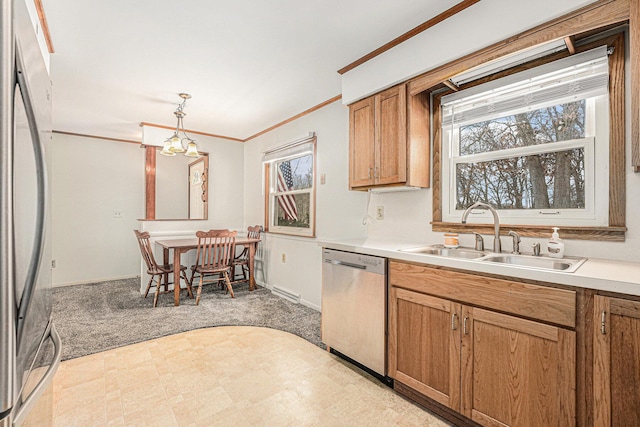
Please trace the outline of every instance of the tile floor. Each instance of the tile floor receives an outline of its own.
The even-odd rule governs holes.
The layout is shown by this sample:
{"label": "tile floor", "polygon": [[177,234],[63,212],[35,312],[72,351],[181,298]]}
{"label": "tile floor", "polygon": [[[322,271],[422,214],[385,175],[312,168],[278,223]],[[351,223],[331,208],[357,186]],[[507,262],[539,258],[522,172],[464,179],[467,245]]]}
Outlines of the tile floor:
{"label": "tile floor", "polygon": [[301,338],[286,332],[266,328],[230,326],[195,330],[62,362],[53,384],[54,426],[373,426],[426,426],[445,427],[446,423],[396,394],[392,390],[358,369]]}

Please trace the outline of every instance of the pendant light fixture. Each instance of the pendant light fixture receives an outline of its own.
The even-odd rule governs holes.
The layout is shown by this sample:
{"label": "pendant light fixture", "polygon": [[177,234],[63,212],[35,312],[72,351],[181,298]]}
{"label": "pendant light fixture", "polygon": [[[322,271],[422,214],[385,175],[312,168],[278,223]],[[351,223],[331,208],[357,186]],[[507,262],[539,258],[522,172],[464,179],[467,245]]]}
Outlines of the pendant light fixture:
{"label": "pendant light fixture", "polygon": [[184,153],[185,156],[194,157],[199,157],[199,155],[195,141],[186,134],[183,123],[183,118],[187,115],[184,111],[186,100],[191,98],[191,95],[184,93],[180,93],[179,95],[183,100],[178,106],[174,114],[177,119],[177,123],[176,128],[172,136],[166,139],[163,144],[163,148],[160,154],[167,156],[174,156],[178,153]]}

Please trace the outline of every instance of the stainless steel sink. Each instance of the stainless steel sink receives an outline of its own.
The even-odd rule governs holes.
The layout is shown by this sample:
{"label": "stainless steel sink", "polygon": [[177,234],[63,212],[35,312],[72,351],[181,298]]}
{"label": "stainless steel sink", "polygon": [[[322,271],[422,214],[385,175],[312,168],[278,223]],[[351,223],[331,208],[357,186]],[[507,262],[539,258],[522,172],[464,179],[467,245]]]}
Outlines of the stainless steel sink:
{"label": "stainless steel sink", "polygon": [[418,247],[398,250],[401,252],[426,255],[474,260],[482,262],[489,262],[519,267],[545,270],[558,271],[569,273],[575,272],[586,260],[586,258],[581,258],[567,257],[560,259],[541,256],[518,254],[495,253],[479,251],[472,248],[463,247],[453,248],[447,248],[442,245],[429,245]]}
{"label": "stainless steel sink", "polygon": [[471,248],[466,248],[462,247],[456,248],[447,248],[442,245],[430,245],[419,247],[406,249],[402,249],[399,251],[403,252],[427,255],[431,255],[454,258],[474,259],[478,259],[486,255],[486,252],[478,251]]}
{"label": "stainless steel sink", "polygon": [[587,259],[583,258],[565,258],[561,259],[528,255],[502,254],[490,254],[480,259],[483,261],[505,264],[513,266],[569,272],[574,272]]}

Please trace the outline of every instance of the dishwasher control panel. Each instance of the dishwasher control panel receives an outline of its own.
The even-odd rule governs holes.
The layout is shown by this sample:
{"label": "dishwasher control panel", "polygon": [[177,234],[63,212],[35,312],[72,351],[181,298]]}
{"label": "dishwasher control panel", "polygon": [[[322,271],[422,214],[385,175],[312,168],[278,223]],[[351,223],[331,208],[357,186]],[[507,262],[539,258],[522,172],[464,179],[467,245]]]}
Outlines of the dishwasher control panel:
{"label": "dishwasher control panel", "polygon": [[386,274],[386,258],[379,257],[355,253],[324,249],[323,252],[323,263],[327,263],[337,265],[343,265],[348,267],[357,268],[370,272],[380,274]]}

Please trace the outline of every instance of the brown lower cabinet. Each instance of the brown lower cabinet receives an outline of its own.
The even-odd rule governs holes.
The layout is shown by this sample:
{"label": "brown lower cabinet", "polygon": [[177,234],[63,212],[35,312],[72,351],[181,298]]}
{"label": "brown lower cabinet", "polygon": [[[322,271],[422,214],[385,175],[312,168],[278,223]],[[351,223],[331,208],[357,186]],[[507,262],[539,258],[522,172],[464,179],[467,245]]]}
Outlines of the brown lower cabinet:
{"label": "brown lower cabinet", "polygon": [[[536,317],[536,309],[542,310],[541,317],[563,318],[558,312],[567,310],[575,316],[575,294],[557,289],[546,290],[534,285],[529,286],[498,279],[476,278],[472,275],[392,262],[390,270],[389,329],[389,374],[401,387],[405,386],[481,425],[492,426],[571,426],[576,424],[575,412],[576,368],[576,332],[570,329],[519,317],[521,312],[527,312],[529,317]],[[476,279],[478,287],[478,300],[484,307],[470,305],[475,301],[471,289]],[[512,307],[518,315],[506,314],[486,307]],[[569,301],[555,307],[552,292],[557,292],[560,299]],[[456,300],[437,294],[451,294]],[[482,286],[491,286],[483,293]],[[570,302],[573,295],[573,312]],[[432,290],[436,295],[427,294]]]}
{"label": "brown lower cabinet", "polygon": [[594,299],[594,362],[593,381],[594,403],[593,407],[594,425],[603,427],[612,426],[640,426],[640,302],[619,298],[597,295]]}

